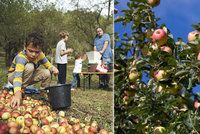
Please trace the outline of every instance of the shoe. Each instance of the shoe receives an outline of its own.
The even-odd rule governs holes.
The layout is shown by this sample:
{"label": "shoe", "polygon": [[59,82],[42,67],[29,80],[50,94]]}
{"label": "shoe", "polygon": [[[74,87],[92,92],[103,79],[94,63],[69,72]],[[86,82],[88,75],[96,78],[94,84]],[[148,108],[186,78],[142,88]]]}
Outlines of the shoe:
{"label": "shoe", "polygon": [[102,84],[100,84],[98,88],[101,88],[99,89],[104,88],[104,85]]}
{"label": "shoe", "polygon": [[71,88],[72,91],[76,90],[74,89],[76,88]]}
{"label": "shoe", "polygon": [[109,88],[109,85],[107,84],[103,86],[104,89]]}

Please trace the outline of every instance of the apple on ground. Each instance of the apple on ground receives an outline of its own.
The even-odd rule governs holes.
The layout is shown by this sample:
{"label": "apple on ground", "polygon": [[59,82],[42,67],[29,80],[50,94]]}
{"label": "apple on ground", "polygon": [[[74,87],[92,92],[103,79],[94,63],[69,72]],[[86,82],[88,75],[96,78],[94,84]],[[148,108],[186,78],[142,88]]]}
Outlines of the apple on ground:
{"label": "apple on ground", "polygon": [[18,128],[16,127],[10,127],[9,132],[9,134],[18,134],[19,132],[18,133]]}
{"label": "apple on ground", "polygon": [[4,113],[3,111],[1,118],[4,120],[6,120],[10,118],[11,116],[10,112],[6,111]]}
{"label": "apple on ground", "polygon": [[43,125],[42,128],[45,132],[46,134],[47,132],[47,134],[51,132],[51,127],[48,125]]}
{"label": "apple on ground", "polygon": [[26,120],[24,121],[26,126],[28,127],[32,126],[33,122],[32,118],[29,117],[24,119]]}

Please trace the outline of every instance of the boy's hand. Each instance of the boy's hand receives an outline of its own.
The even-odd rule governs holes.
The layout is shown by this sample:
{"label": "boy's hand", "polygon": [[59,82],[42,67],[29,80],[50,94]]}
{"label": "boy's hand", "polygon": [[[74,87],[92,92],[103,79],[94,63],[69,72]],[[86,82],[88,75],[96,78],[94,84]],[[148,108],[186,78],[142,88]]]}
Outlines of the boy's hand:
{"label": "boy's hand", "polygon": [[19,107],[22,99],[22,95],[21,91],[17,91],[14,95],[11,100],[11,107],[15,108],[13,107]]}
{"label": "boy's hand", "polygon": [[73,49],[72,48],[68,48],[66,51],[68,52],[66,53],[72,53],[73,51]]}
{"label": "boy's hand", "polygon": [[52,68],[52,73],[55,75],[57,75],[59,72],[57,68],[55,67]]}

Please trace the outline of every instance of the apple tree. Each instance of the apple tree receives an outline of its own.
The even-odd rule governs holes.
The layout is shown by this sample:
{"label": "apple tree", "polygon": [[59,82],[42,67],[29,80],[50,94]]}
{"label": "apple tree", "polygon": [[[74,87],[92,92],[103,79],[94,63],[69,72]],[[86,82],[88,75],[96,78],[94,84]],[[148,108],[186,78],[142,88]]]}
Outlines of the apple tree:
{"label": "apple tree", "polygon": [[[200,48],[200,38],[199,34],[200,28],[199,24],[192,26],[196,30],[188,35],[188,42],[184,43],[180,38],[176,43],[172,35],[172,34],[165,24],[158,25],[157,21],[160,20],[154,14],[152,7],[159,6],[160,0],[132,0],[127,3],[128,8],[123,10],[124,16],[115,16],[115,23],[120,23],[124,25],[131,25],[132,34],[125,32],[122,38],[117,32],[115,35],[115,40],[116,44],[115,49],[115,100],[114,98],[115,106],[114,105],[115,113],[115,133],[135,133],[139,134],[141,133],[146,134],[151,133],[158,134],[171,133],[169,134],[182,133],[191,133],[195,134],[200,133],[199,123],[200,125],[199,106],[200,108],[199,98],[199,94],[192,92],[193,87],[194,87],[200,83],[200,56],[199,52]],[[115,1],[115,5],[120,2]],[[117,14],[117,10],[115,10],[115,14]]]}

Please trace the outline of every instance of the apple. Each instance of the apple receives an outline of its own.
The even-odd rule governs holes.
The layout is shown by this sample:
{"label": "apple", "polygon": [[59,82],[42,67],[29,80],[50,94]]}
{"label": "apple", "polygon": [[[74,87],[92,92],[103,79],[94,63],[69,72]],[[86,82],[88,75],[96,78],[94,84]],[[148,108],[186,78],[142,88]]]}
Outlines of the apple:
{"label": "apple", "polygon": [[56,130],[59,126],[60,125],[56,122],[52,122],[50,125],[51,128],[56,128]]}
{"label": "apple", "polygon": [[20,133],[23,134],[30,134],[31,132],[30,128],[28,127],[23,127],[20,129]]}
{"label": "apple", "polygon": [[49,123],[49,122],[46,118],[42,118],[41,121],[42,124],[44,125],[48,125]]}
{"label": "apple", "polygon": [[58,115],[61,117],[65,117],[65,112],[63,111],[59,111]]}
{"label": "apple", "polygon": [[40,128],[36,130],[34,134],[45,134],[45,131],[41,128]]}
{"label": "apple", "polygon": [[58,133],[64,133],[62,134],[66,133],[66,127],[62,126],[59,126],[57,129]]}
{"label": "apple", "polygon": [[194,104],[195,109],[198,109],[200,107],[200,103],[197,101],[195,101]]}
{"label": "apple", "polygon": [[51,116],[47,116],[46,118],[49,122],[49,123],[53,122],[54,118]]}
{"label": "apple", "polygon": [[199,51],[197,58],[197,60],[200,60],[200,53]]}
{"label": "apple", "polygon": [[32,117],[37,118],[39,117],[40,113],[40,111],[38,110],[32,110]]}
{"label": "apple", "polygon": [[37,129],[38,131],[39,127],[36,125],[34,123],[30,128],[32,133],[35,133]]}
{"label": "apple", "polygon": [[90,126],[89,128],[89,132],[94,133],[98,132],[97,131],[97,128],[93,126]]}
{"label": "apple", "polygon": [[25,113],[24,116],[24,118],[32,118],[32,115],[29,113]]}
{"label": "apple", "polygon": [[48,116],[49,114],[48,110],[46,109],[45,109],[41,111],[40,118],[43,118]]}
{"label": "apple", "polygon": [[129,74],[129,78],[130,82],[136,82],[137,80],[138,78],[139,80],[139,73],[136,71],[131,71]]}
{"label": "apple", "polygon": [[33,122],[32,118],[29,117],[24,119],[26,120],[24,121],[25,125],[25,126],[29,127],[32,126]]}
{"label": "apple", "polygon": [[196,40],[196,35],[200,34],[200,32],[198,31],[193,31],[189,33],[188,36],[188,42],[192,42],[192,41]]}
{"label": "apple", "polygon": [[13,111],[11,114],[12,117],[17,118],[19,115],[20,117],[20,112],[18,111]]}
{"label": "apple", "polygon": [[17,123],[13,121],[9,121],[7,124],[10,128],[13,127],[18,127],[18,124]]}
{"label": "apple", "polygon": [[39,123],[39,121],[37,119],[33,118],[32,117],[33,123],[34,125],[38,125]]}
{"label": "apple", "polygon": [[75,132],[78,134],[84,134],[84,133],[83,129],[79,129],[79,130]]}
{"label": "apple", "polygon": [[77,131],[80,129],[80,123],[76,123],[78,124],[75,124],[72,126],[74,131],[76,132]]}
{"label": "apple", "polygon": [[51,127],[51,133],[53,134],[57,134],[57,129],[53,127]]}
{"label": "apple", "polygon": [[158,70],[154,72],[154,77],[156,81],[160,81],[166,79],[166,76],[167,74],[165,70]]}
{"label": "apple", "polygon": [[170,54],[172,54],[172,49],[170,47],[166,46],[162,46],[160,47],[161,51],[164,51]]}
{"label": "apple", "polygon": [[147,3],[152,6],[158,6],[160,4],[160,0],[147,0]]}
{"label": "apple", "polygon": [[18,133],[18,128],[16,127],[10,127],[9,132],[9,134],[18,134],[19,132]]}
{"label": "apple", "polygon": [[87,134],[89,133],[89,128],[91,127],[87,125],[82,129],[84,129],[84,133],[88,133]]}
{"label": "apple", "polygon": [[99,134],[108,134],[108,133],[105,129],[101,129],[99,132]]}
{"label": "apple", "polygon": [[6,120],[10,118],[11,116],[10,112],[7,111],[3,112],[3,113],[1,117],[2,119]]}
{"label": "apple", "polygon": [[18,116],[16,119],[16,123],[19,125],[24,126],[24,122],[25,120],[24,116]]}
{"label": "apple", "polygon": [[153,134],[164,134],[166,130],[164,127],[160,126],[156,127],[155,127],[153,131]]}
{"label": "apple", "polygon": [[8,132],[9,131],[9,127],[6,123],[2,123],[1,125],[0,123],[0,130],[3,132],[5,132],[1,134],[3,134]]}
{"label": "apple", "polygon": [[45,132],[46,133],[50,133],[51,131],[51,127],[48,125],[43,125],[42,128]]}
{"label": "apple", "polygon": [[158,46],[160,46],[166,44],[167,40],[167,33],[162,29],[156,29],[153,33],[151,37],[153,42],[155,43],[156,42]]}

